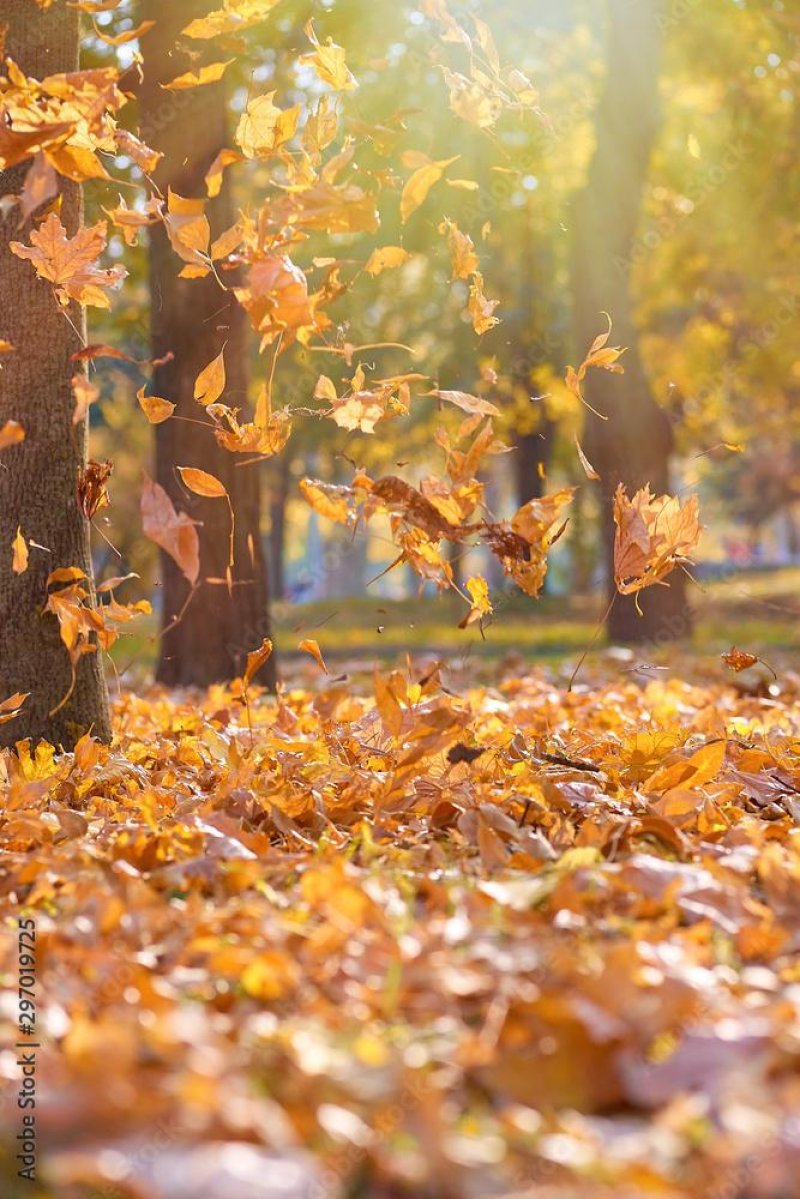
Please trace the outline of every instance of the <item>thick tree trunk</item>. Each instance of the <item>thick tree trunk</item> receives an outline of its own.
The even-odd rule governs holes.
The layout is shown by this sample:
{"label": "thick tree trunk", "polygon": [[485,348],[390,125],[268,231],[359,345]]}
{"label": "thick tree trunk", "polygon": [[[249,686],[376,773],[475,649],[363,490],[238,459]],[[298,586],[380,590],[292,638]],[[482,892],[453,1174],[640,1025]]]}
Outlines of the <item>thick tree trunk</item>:
{"label": "thick tree trunk", "polygon": [[[585,190],[576,203],[574,250],[575,329],[579,352],[583,352],[604,326],[603,311],[610,312],[614,323],[613,342],[627,346],[624,376],[593,369],[587,379],[585,393],[589,402],[609,419],[602,420],[588,413],[584,444],[590,459],[602,477],[604,545],[610,566],[613,550],[612,496],[619,481],[631,491],[648,483],[657,494],[669,490],[669,459],[674,443],[669,420],[652,395],[639,351],[630,290],[631,265],[648,247],[636,241],[642,190],[646,181],[650,155],[660,127],[659,84],[664,0],[609,0],[610,19],[607,82],[596,116],[596,145]],[[609,617],[609,634],[613,640],[637,643],[667,641],[685,636],[691,630],[683,573],[675,572],[668,588],[654,587],[639,596],[643,617],[636,612],[633,597],[617,597]]]}
{"label": "thick tree trunk", "polygon": [[521,506],[533,499],[540,499],[545,491],[545,474],[551,458],[556,426],[553,422],[544,419],[540,431],[517,435],[516,446],[513,458],[515,473],[517,505]]}
{"label": "thick tree trunk", "polygon": [[[240,466],[241,459],[218,446],[210,430],[173,418],[156,429],[156,477],[176,505],[200,521],[201,582],[182,618],[170,628],[187,599],[188,584],[172,560],[162,554],[163,581],[162,638],[157,678],[168,685],[205,685],[241,674],[247,654],[269,634],[267,572],[260,531],[260,484],[258,466]],[[178,279],[181,265],[161,224],[150,230],[151,339],[155,358],[172,353],[175,357],[155,370],[153,391],[177,404],[176,415],[197,421],[204,415],[192,397],[196,376],[225,345],[227,384],[224,400],[233,407],[246,408],[248,384],[246,316],[230,292],[223,291],[213,275],[200,279]],[[140,0],[141,17],[157,20],[157,31],[143,43],[145,77],[140,96],[142,134],[147,143],[165,154],[154,176],[165,197],[169,188],[183,197],[204,198],[204,175],[219,151],[227,144],[228,129],[223,85],[206,85],[187,91],[169,92],[158,86],[189,67],[173,50],[181,29],[193,18],[208,13],[206,0],[167,4],[162,0]],[[235,511],[234,583],[231,591],[224,585],[229,549],[229,512],[225,502],[191,496],[181,484],[175,468],[180,465],[199,467],[223,481]],[[215,236],[232,225],[235,215],[227,180],[208,210]],[[273,658],[262,671],[259,682],[275,683]]]}
{"label": "thick tree trunk", "polygon": [[[4,360],[0,372],[0,427],[14,419],[25,427],[26,439],[0,455],[0,700],[18,691],[31,693],[18,718],[0,726],[0,745],[9,745],[22,738],[43,739],[69,750],[85,731],[107,741],[111,735],[107,693],[99,654],[84,655],[78,666],[75,687],[68,701],[54,713],[71,686],[71,667],[53,615],[43,615],[47,575],[58,567],[78,566],[91,577],[89,528],[76,503],[76,483],[86,459],[87,422],[73,426],[74,399],[69,381],[77,371],[69,356],[79,349],[86,319],[76,305],[66,315],[59,309],[50,284],[36,277],[30,263],[17,258],[7,249],[11,240],[29,241],[30,225],[20,227],[15,207],[0,213],[0,335],[16,347]],[[79,19],[76,9],[60,4],[44,11],[28,0],[0,0],[0,24],[8,25],[7,52],[28,75],[36,77],[78,69]],[[71,236],[82,221],[81,187],[60,178],[62,200],[60,218]],[[19,526],[25,538],[47,549],[31,549],[28,570],[18,575],[12,571],[12,541]],[[2,194],[20,193],[27,168],[25,164],[0,173]]]}

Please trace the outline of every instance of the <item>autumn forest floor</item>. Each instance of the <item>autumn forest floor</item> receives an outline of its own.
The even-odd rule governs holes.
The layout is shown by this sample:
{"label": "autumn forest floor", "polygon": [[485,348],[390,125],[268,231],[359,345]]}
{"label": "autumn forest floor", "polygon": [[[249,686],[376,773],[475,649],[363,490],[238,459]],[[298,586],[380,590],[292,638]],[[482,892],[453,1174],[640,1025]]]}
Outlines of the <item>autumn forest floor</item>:
{"label": "autumn forest floor", "polygon": [[[595,615],[546,598],[536,616],[511,604],[487,635],[503,645],[493,658],[451,653],[442,673],[431,669],[428,650],[451,647],[449,616],[406,631],[417,662],[373,672],[377,646],[415,622],[409,607],[355,604],[321,624],[335,603],[290,613],[281,628],[286,646],[312,636],[338,667],[326,676],[308,655],[287,655],[280,699],[215,688],[204,696],[122,691],[115,704],[116,741],[109,750],[88,742],[60,760],[44,749],[0,759],[6,799],[0,823],[0,895],[36,921],[38,1183],[17,1179],[17,916],[4,927],[1,1181],[3,1199],[483,1199],[700,1199],[796,1199],[800,1164],[800,674],[796,672],[794,574],[715,584],[699,608],[696,646],[655,662],[599,648],[570,692],[565,685]],[[733,642],[764,656],[778,677],[760,664],[735,676],[715,656]],[[547,642],[548,611],[560,631]]]}

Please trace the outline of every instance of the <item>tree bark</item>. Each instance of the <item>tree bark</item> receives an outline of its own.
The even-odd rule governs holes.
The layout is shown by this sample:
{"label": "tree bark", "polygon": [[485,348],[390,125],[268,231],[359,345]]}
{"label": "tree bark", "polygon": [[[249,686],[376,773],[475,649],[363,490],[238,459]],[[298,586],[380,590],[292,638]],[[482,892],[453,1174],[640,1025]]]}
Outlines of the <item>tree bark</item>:
{"label": "tree bark", "polygon": [[[87,421],[73,426],[74,399],[69,380],[78,371],[70,356],[85,342],[85,316],[76,304],[61,312],[50,284],[36,277],[30,262],[18,259],[8,249],[11,240],[29,241],[30,223],[20,227],[18,212],[13,207],[0,213],[0,335],[13,343],[15,351],[4,357],[0,376],[0,428],[9,420],[19,421],[26,431],[25,441],[2,452],[0,459],[0,701],[17,692],[31,693],[19,717],[0,726],[0,745],[8,746],[23,738],[42,739],[69,750],[86,731],[105,741],[111,738],[108,698],[99,653],[86,654],[78,664],[75,686],[68,701],[55,711],[71,687],[71,666],[54,616],[43,614],[48,573],[59,567],[79,567],[91,578],[90,527],[77,506],[76,485],[87,454]],[[79,15],[63,3],[44,11],[27,0],[0,0],[0,24],[8,24],[7,52],[28,76],[37,77],[77,70],[79,55]],[[61,202],[60,217],[70,237],[83,221],[81,187],[60,177]],[[19,526],[25,538],[47,549],[31,548],[28,570],[18,575],[13,572],[11,544]],[[25,163],[0,173],[2,194],[19,194],[28,168]]]}
{"label": "tree bark", "polygon": [[290,458],[288,452],[281,452],[273,462],[273,468],[270,478],[271,487],[270,500],[270,578],[272,597],[276,600],[284,600],[286,596],[285,556],[286,552],[286,519],[290,477]]}
{"label": "tree bark", "polygon": [[[248,653],[270,634],[267,571],[260,530],[260,482],[258,466],[237,466],[242,459],[218,446],[209,429],[174,418],[156,428],[156,477],[178,507],[200,521],[200,584],[181,619],[174,623],[188,596],[188,584],[174,562],[162,553],[163,586],[162,633],[157,679],[169,685],[205,685],[241,674]],[[176,404],[176,416],[199,420],[204,414],[192,397],[196,376],[225,345],[226,402],[235,407],[246,408],[249,375],[246,315],[229,290],[224,292],[212,274],[202,279],[179,279],[181,265],[161,224],[150,229],[151,346],[157,360],[171,353],[175,356],[154,371],[153,391]],[[164,154],[154,178],[165,197],[169,188],[183,197],[205,198],[204,175],[219,151],[229,143],[224,85],[207,85],[186,91],[168,92],[158,86],[190,67],[173,51],[181,30],[193,18],[207,14],[208,4],[202,0],[167,5],[163,0],[140,0],[141,17],[157,20],[157,33],[144,41],[144,80],[139,97],[143,140]],[[219,581],[225,578],[228,559],[230,513],[224,501],[194,497],[181,485],[176,466],[196,466],[220,478],[227,490],[236,516],[232,591]],[[232,225],[235,215],[228,179],[207,209],[215,236]],[[275,684],[274,658],[263,668],[258,681]]]}
{"label": "tree bark", "polygon": [[[673,447],[673,432],[666,414],[654,400],[639,351],[630,287],[631,267],[647,249],[646,241],[636,242],[641,199],[653,146],[660,128],[659,79],[662,50],[663,0],[609,0],[609,39],[607,81],[596,116],[596,146],[585,189],[576,202],[573,269],[575,304],[575,330],[579,353],[584,351],[604,325],[603,311],[610,312],[614,323],[613,342],[627,346],[623,376],[592,369],[585,385],[586,398],[607,420],[586,413],[584,443],[588,456],[601,475],[604,547],[612,578],[614,527],[612,513],[612,496],[620,481],[631,491],[649,483],[656,494],[669,491],[669,460]],[[683,572],[674,572],[669,587],[654,587],[640,594],[641,617],[636,610],[633,597],[617,596],[608,619],[611,640],[634,643],[668,641],[686,636],[691,629]]]}

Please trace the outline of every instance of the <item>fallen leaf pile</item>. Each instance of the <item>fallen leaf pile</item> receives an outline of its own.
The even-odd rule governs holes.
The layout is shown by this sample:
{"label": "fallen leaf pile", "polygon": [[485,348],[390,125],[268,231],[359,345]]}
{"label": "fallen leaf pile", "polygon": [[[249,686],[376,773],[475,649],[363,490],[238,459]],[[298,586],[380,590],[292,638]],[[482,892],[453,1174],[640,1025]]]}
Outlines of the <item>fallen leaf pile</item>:
{"label": "fallen leaf pile", "polygon": [[[312,662],[272,700],[243,680],[202,697],[124,694],[116,703],[114,746],[82,740],[73,756],[23,745],[0,760],[5,799],[0,824],[4,933],[2,1178],[5,1196],[306,1196],[532,1197],[794,1197],[800,1162],[800,964],[800,678],[790,673],[752,695],[720,667],[700,685],[668,676],[597,675],[568,692],[554,677],[501,670],[485,683],[428,666],[346,679],[327,676]],[[39,1183],[16,1182],[17,907],[36,919]]]}

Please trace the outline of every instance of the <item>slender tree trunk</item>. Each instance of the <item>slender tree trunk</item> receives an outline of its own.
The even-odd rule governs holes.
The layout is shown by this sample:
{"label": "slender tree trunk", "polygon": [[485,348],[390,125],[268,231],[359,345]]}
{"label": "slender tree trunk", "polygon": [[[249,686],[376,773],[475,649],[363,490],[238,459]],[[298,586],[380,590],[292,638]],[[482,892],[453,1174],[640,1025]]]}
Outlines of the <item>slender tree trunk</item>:
{"label": "slender tree trunk", "polygon": [[[641,358],[630,292],[631,266],[648,247],[636,241],[642,191],[647,177],[650,155],[660,127],[658,84],[661,60],[664,0],[609,0],[610,21],[607,80],[596,118],[596,147],[585,190],[576,203],[574,253],[575,328],[579,351],[585,350],[604,325],[603,311],[610,312],[614,323],[613,341],[627,346],[624,376],[591,370],[585,389],[588,401],[609,419],[602,421],[588,412],[584,444],[590,459],[602,477],[604,543],[609,564],[613,553],[612,495],[620,481],[631,491],[649,483],[657,494],[669,490],[669,458],[673,448],[672,430],[665,413],[654,400]],[[668,587],[653,587],[639,597],[644,616],[638,615],[632,597],[616,597],[609,621],[611,639],[635,643],[666,641],[685,636],[691,628],[683,573],[675,572]]]}
{"label": "slender tree trunk", "polygon": [[542,473],[547,467],[550,461],[556,428],[555,423],[544,419],[540,431],[518,435],[516,439],[516,449],[513,457],[515,473],[517,503],[520,507],[533,499],[541,499],[545,490],[545,479]]}
{"label": "slender tree trunk", "polygon": [[[163,585],[162,636],[157,678],[168,685],[205,685],[241,674],[247,654],[269,634],[267,571],[260,532],[260,480],[257,466],[236,466],[241,459],[218,446],[210,430],[173,418],[156,429],[156,477],[177,505],[201,522],[201,582],[182,618],[170,629],[187,600],[188,584],[172,560],[162,554]],[[223,291],[212,274],[203,279],[179,279],[181,265],[161,224],[150,230],[151,339],[155,358],[172,353],[175,357],[155,370],[153,391],[177,404],[176,415],[197,420],[203,416],[192,395],[196,376],[224,346],[227,381],[225,399],[232,407],[246,408],[248,384],[246,316],[230,292]],[[208,13],[206,0],[167,4],[162,0],[140,0],[141,17],[157,20],[157,31],[144,41],[144,80],[140,96],[143,139],[165,154],[154,177],[165,197],[169,188],[183,197],[205,198],[204,175],[219,151],[229,142],[224,86],[206,85],[187,91],[169,92],[158,86],[189,67],[173,49],[182,29],[191,19]],[[175,468],[180,465],[196,466],[218,477],[227,489],[235,512],[234,581],[231,592],[224,584],[228,557],[230,515],[224,502],[191,496],[181,484]],[[227,179],[218,197],[208,205],[214,236],[231,226],[235,213]],[[275,683],[273,658],[261,672],[260,682]]]}
{"label": "slender tree trunk", "polygon": [[[87,436],[86,422],[73,426],[74,399],[69,381],[77,371],[69,356],[81,348],[86,319],[75,304],[66,315],[60,311],[50,284],[36,277],[30,263],[14,256],[7,247],[12,240],[28,241],[30,224],[20,227],[18,212],[13,207],[0,213],[0,335],[16,347],[4,360],[0,372],[0,428],[9,420],[19,421],[26,431],[25,440],[0,455],[0,700],[16,692],[31,693],[18,719],[0,725],[0,745],[9,745],[22,738],[43,739],[69,750],[86,731],[106,741],[111,735],[108,699],[99,654],[84,655],[78,666],[75,688],[66,704],[54,712],[70,688],[71,668],[54,616],[42,614],[48,574],[58,567],[77,566],[91,577],[89,528],[76,503],[76,483],[86,460]],[[7,52],[28,76],[39,77],[78,69],[79,15],[62,3],[44,11],[28,0],[0,0],[0,24],[8,25]],[[60,218],[71,236],[82,221],[81,188],[60,178],[61,198]],[[47,549],[31,549],[28,570],[18,575],[13,572],[11,544],[19,526],[25,538]],[[3,194],[20,193],[27,164],[0,172]]]}

